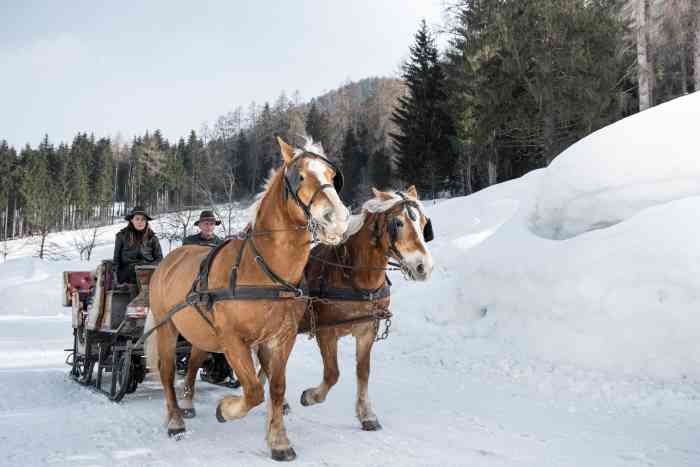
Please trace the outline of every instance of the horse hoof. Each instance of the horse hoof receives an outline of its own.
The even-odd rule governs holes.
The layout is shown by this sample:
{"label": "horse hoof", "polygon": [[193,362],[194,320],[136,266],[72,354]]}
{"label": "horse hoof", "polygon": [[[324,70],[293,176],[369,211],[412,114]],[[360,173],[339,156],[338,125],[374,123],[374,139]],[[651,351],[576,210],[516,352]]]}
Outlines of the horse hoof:
{"label": "horse hoof", "polygon": [[290,407],[289,403],[285,402],[282,407],[283,415],[288,415],[291,411],[291,405]]}
{"label": "horse hoof", "polygon": [[285,449],[271,449],[271,455],[272,459],[276,461],[293,461],[296,457],[296,453],[292,447]]}
{"label": "horse hoof", "polygon": [[304,391],[303,390],[300,400],[301,405],[304,406],[309,406],[314,404],[316,402],[312,402],[312,400],[310,397],[312,390],[313,389],[308,389]]}
{"label": "horse hoof", "polygon": [[170,438],[174,438],[177,440],[181,439],[186,431],[186,429],[184,428],[169,428],[168,431],[168,435]]}
{"label": "horse hoof", "polygon": [[367,431],[378,431],[382,429],[382,427],[380,423],[376,420],[366,420],[361,422],[362,426],[362,430]]}
{"label": "horse hoof", "polygon": [[221,409],[221,404],[217,405],[216,414],[216,419],[219,421],[217,422],[224,423],[228,421],[223,417]]}
{"label": "horse hoof", "polygon": [[186,408],[182,409],[182,417],[186,419],[190,419],[195,417],[196,413],[195,408]]}

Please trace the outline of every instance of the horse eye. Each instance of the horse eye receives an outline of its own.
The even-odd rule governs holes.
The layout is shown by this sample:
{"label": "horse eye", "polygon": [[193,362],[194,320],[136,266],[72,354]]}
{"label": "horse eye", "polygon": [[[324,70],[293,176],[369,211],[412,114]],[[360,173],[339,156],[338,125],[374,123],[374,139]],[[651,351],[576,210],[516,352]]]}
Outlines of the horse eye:
{"label": "horse eye", "polygon": [[304,181],[304,176],[302,175],[300,175],[299,179],[300,181]]}
{"label": "horse eye", "polygon": [[397,227],[403,227],[404,225],[403,221],[399,219],[397,219],[396,224]]}

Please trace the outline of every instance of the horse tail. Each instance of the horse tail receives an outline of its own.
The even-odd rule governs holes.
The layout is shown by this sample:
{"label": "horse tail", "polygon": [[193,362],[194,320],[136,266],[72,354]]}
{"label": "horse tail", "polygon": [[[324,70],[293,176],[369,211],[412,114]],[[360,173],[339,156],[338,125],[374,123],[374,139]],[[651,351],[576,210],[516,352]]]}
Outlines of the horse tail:
{"label": "horse tail", "polygon": [[[158,340],[157,337],[158,331],[156,330],[145,340],[144,346],[146,357],[147,368],[149,368],[151,372],[157,373],[159,366]],[[153,312],[150,310],[148,312],[144,329],[144,333],[145,333],[152,329],[155,325],[155,320]]]}

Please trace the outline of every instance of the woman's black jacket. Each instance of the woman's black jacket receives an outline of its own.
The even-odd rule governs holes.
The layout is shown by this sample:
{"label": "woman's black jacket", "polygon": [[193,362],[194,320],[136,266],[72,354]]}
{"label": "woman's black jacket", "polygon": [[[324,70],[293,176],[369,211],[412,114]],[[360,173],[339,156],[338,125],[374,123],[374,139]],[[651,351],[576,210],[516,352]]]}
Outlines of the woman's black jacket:
{"label": "woman's black jacket", "polygon": [[[138,241],[139,234],[130,226],[128,226],[116,234],[113,264],[114,269],[117,274],[117,279],[119,283],[136,283],[134,266],[142,264],[155,264],[161,261],[163,257],[161,247],[158,239],[153,232],[149,229],[142,241]],[[136,237],[136,240],[129,242],[130,237]]]}

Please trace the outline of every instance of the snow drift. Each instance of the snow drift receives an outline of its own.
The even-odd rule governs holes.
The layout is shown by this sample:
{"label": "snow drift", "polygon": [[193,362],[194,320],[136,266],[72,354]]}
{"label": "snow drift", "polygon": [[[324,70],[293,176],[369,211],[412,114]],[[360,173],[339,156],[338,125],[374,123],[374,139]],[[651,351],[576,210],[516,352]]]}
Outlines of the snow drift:
{"label": "snow drift", "polygon": [[698,123],[700,119],[700,91],[621,120],[590,135],[569,148],[552,162],[544,176],[536,198],[536,208],[533,215],[533,226],[535,231],[546,238],[565,239],[593,229],[606,227],[627,219],[645,208],[658,204],[700,194],[700,146],[697,141]]}
{"label": "snow drift", "polygon": [[433,245],[436,268],[432,281],[423,287],[402,287],[394,303],[408,315],[425,316],[428,321],[458,330],[465,336],[522,356],[610,371],[668,379],[687,378],[700,379],[700,348],[696,343],[700,330],[700,159],[693,128],[700,119],[700,92],[630,117],[584,139],[559,156],[550,167],[464,198],[451,200],[431,208],[438,241]]}

